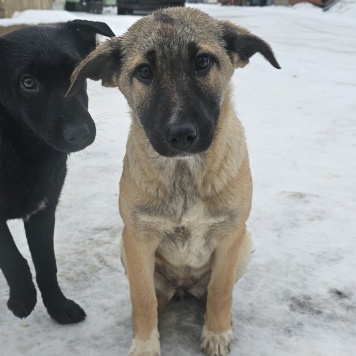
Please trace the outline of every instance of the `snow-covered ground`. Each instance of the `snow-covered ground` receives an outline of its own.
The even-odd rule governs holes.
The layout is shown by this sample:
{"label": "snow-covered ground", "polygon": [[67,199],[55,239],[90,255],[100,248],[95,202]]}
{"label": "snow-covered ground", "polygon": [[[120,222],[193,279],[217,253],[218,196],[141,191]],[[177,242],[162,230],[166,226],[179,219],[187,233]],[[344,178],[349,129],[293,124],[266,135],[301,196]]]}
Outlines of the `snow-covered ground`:
{"label": "snow-covered ground", "polygon": [[[238,70],[233,78],[235,107],[245,126],[254,181],[253,207],[249,225],[257,248],[247,273],[234,290],[233,328],[234,340],[231,356],[352,356],[356,354],[356,29],[355,17],[347,15],[355,12],[355,1],[347,0],[347,6],[324,13],[318,8],[308,6],[255,8],[195,5],[213,16],[235,22],[246,27],[272,45],[282,69],[276,70],[257,54],[246,68]],[[98,82],[89,82],[90,110],[98,126],[98,136],[94,145],[83,152],[72,155],[69,162],[69,172],[58,211],[55,239],[60,283],[67,296],[76,300],[87,311],[88,319],[78,325],[60,326],[49,318],[40,298],[33,313],[25,320],[16,319],[6,307],[8,288],[0,273],[0,356],[7,356],[75,356],[127,356],[131,337],[130,305],[128,283],[119,259],[119,245],[122,223],[117,212],[118,187],[130,119],[126,102],[118,90],[102,88]],[[168,307],[161,325],[162,356],[200,355],[199,343],[204,311],[201,304],[191,300],[175,302]],[[75,17],[106,21],[119,36],[138,18],[133,16],[75,14]],[[11,229],[24,256],[31,262],[21,222],[10,222]],[[68,14],[63,13],[63,20],[68,19]]]}

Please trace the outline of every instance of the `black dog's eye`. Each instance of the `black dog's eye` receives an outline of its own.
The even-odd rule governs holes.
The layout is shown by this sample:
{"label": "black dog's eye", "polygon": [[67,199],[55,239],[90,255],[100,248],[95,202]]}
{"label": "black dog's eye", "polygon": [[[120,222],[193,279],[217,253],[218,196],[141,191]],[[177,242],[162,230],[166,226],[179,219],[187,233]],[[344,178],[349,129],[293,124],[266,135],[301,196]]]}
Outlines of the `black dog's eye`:
{"label": "black dog's eye", "polygon": [[197,71],[201,71],[206,70],[210,67],[211,63],[211,60],[209,56],[207,55],[201,55],[197,57],[195,63],[195,67]]}
{"label": "black dog's eye", "polygon": [[28,75],[24,75],[21,79],[21,83],[24,88],[28,90],[33,90],[37,89],[38,85],[37,82],[32,76]]}
{"label": "black dog's eye", "polygon": [[147,82],[151,81],[153,74],[149,66],[147,65],[142,65],[138,68],[137,73],[138,76],[142,81]]}

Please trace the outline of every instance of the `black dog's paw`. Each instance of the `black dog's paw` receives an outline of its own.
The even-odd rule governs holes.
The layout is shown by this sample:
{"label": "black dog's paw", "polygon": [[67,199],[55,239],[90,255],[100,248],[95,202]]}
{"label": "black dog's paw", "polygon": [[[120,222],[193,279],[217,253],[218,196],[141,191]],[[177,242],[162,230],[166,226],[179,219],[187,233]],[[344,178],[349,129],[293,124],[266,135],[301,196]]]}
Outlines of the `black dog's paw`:
{"label": "black dog's paw", "polygon": [[28,287],[20,290],[10,290],[10,295],[9,299],[7,303],[8,308],[12,311],[14,315],[20,318],[25,318],[30,315],[34,308],[36,304],[37,298],[37,294],[35,286],[33,285]]}
{"label": "black dog's paw", "polygon": [[77,304],[73,301],[65,298],[60,298],[60,300],[55,300],[45,304],[48,312],[50,316],[60,324],[68,324],[75,323],[85,320],[86,314],[82,308]]}

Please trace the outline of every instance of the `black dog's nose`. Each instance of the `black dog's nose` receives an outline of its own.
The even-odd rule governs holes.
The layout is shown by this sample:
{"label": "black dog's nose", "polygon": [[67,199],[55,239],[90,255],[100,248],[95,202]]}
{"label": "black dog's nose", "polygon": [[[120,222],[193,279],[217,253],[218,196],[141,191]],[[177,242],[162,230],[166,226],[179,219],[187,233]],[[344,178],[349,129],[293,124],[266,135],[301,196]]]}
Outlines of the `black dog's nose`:
{"label": "black dog's nose", "polygon": [[64,138],[70,143],[77,146],[80,146],[86,143],[90,135],[89,127],[85,124],[84,124],[80,126],[67,126],[63,131]]}
{"label": "black dog's nose", "polygon": [[176,148],[182,150],[188,149],[193,143],[196,140],[197,136],[197,132],[196,128],[193,124],[189,123],[185,123],[178,126],[171,126],[168,131],[167,138],[168,142]]}

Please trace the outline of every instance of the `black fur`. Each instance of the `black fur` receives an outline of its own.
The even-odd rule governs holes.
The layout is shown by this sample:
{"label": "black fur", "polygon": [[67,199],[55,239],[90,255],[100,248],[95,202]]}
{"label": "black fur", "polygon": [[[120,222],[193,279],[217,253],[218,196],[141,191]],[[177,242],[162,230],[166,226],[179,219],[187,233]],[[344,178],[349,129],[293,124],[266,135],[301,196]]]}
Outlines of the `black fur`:
{"label": "black fur", "polygon": [[69,86],[71,73],[77,64],[96,47],[96,32],[108,36],[115,35],[105,23],[76,20],[67,23],[50,26],[31,26],[8,34],[0,38],[0,266],[10,288],[8,307],[17,316],[21,318],[27,317],[36,305],[36,291],[27,261],[22,257],[16,246],[6,223],[10,219],[23,219],[26,235],[36,271],[36,279],[45,305],[51,317],[61,324],[79,322],[85,318],[85,313],[79,305],[64,296],[58,284],[56,275],[57,271],[53,243],[55,212],[67,171],[66,162],[69,153],[81,150],[92,143],[95,137],[95,125],[88,111],[88,97],[86,91],[86,83],[82,83],[77,93],[69,98],[64,97]]}
{"label": "black fur", "polygon": [[229,54],[237,53],[240,59],[245,62],[248,62],[251,57],[256,53],[261,53],[268,62],[274,67],[278,69],[282,69],[281,68],[275,57],[271,48],[268,44],[260,38],[256,36],[249,34],[239,33],[236,27],[228,22],[224,22],[225,26],[223,26],[223,38],[225,42],[225,47]]}
{"label": "black fur", "polygon": [[[148,102],[138,109],[139,117],[146,134],[152,146],[160,155],[168,157],[189,155],[202,152],[209,148],[213,140],[220,112],[220,96],[216,93],[207,93],[202,87],[196,79],[196,75],[193,71],[180,82],[177,78],[184,76],[184,68],[178,68],[172,71],[172,76],[175,80],[175,87],[181,102],[179,111],[173,112],[177,106],[168,88],[162,86],[158,72],[153,83],[151,85],[153,94]],[[169,140],[170,132],[183,129],[188,125],[192,125],[196,130],[196,134],[190,144],[183,146],[176,141]],[[186,135],[189,136],[189,131],[186,131]],[[174,116],[174,122],[171,121]]]}

